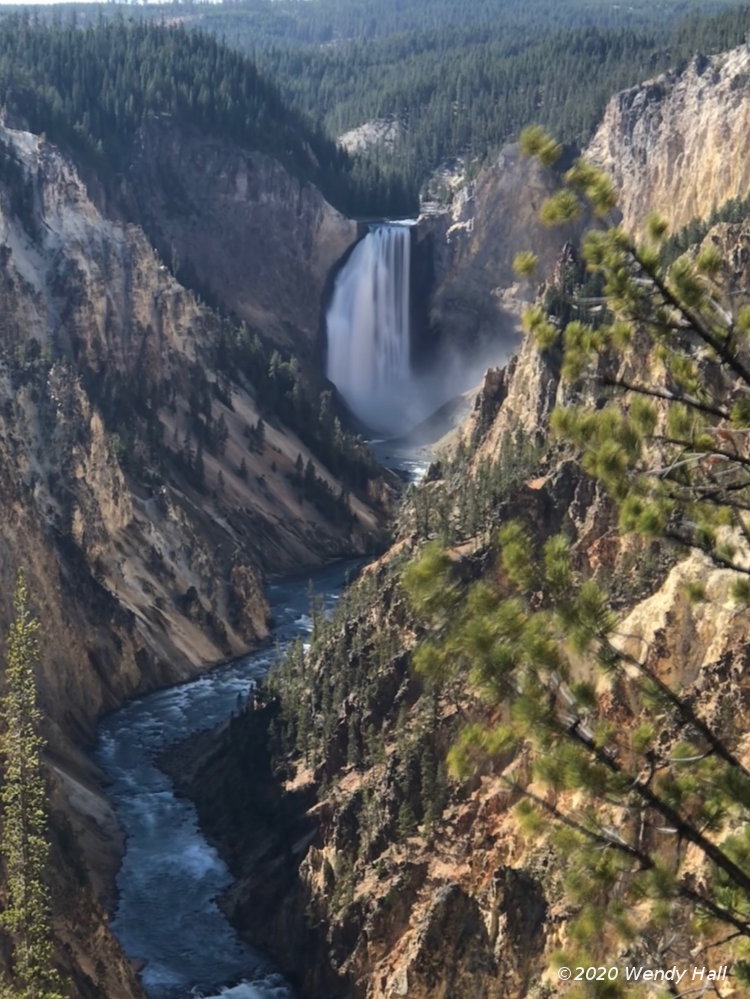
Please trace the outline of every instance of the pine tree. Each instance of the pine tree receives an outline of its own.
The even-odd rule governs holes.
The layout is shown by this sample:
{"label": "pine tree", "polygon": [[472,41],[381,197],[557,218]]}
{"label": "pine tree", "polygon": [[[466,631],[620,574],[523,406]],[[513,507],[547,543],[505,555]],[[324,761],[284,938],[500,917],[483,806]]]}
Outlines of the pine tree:
{"label": "pine tree", "polygon": [[37,705],[35,671],[39,658],[38,635],[39,623],[30,610],[27,586],[22,572],[18,578],[14,599],[15,618],[8,634],[6,657],[6,691],[0,704],[4,729],[2,744],[4,767],[2,791],[3,820],[0,848],[5,861],[7,884],[7,906],[0,916],[0,923],[13,939],[12,983],[2,984],[0,995],[21,999],[60,999],[63,985],[53,964],[49,895],[45,877],[49,856],[47,828],[47,790],[42,761],[44,741],[40,733],[40,715]]}
{"label": "pine tree", "polygon": [[205,467],[203,447],[203,441],[199,439],[195,455],[193,470],[193,474],[196,485],[198,489],[203,490],[205,483]]}
{"label": "pine tree", "polygon": [[[511,522],[498,532],[499,561],[495,574],[463,590],[448,558],[432,545],[405,572],[404,583],[414,609],[431,631],[414,655],[414,667],[434,683],[463,688],[467,700],[477,697],[477,710],[449,754],[449,767],[460,777],[492,766],[520,798],[517,816],[532,837],[549,836],[564,859],[560,877],[575,917],[568,921],[566,964],[586,964],[606,923],[609,948],[617,940],[656,960],[678,927],[685,927],[691,948],[697,939],[733,941],[736,980],[750,982],[750,773],[742,752],[742,732],[728,702],[723,714],[711,712],[695,693],[671,686],[649,654],[645,635],[636,653],[618,632],[618,617],[608,590],[577,567],[568,537],[554,536],[541,542],[521,522]],[[584,240],[585,262],[601,279],[607,308],[559,327],[539,304],[528,311],[524,324],[543,350],[555,346],[563,355],[562,373],[582,398],[595,397],[602,404],[558,409],[553,415],[553,428],[579,448],[582,467],[606,487],[620,511],[620,529],[701,552],[730,575],[735,602],[750,604],[750,462],[746,442],[750,419],[750,306],[734,310],[721,291],[722,260],[712,245],[665,268],[659,258],[667,227],[652,218],[646,245],[637,245],[618,226],[601,225]],[[541,210],[550,225],[577,216],[586,202],[590,211],[607,219],[616,201],[612,185],[600,171],[580,160],[565,174],[564,185]],[[524,136],[524,147],[549,164],[560,147],[537,129]],[[622,995],[627,986],[607,983],[607,996]],[[698,579],[687,597],[705,599]],[[616,699],[616,711],[602,689]]]}
{"label": "pine tree", "polygon": [[397,817],[396,830],[399,841],[407,839],[415,834],[417,830],[417,821],[413,807],[408,797],[404,797],[399,808]]}
{"label": "pine tree", "polygon": [[263,419],[259,418],[254,429],[256,448],[262,453],[264,449],[265,441],[265,425]]}
{"label": "pine tree", "polygon": [[216,453],[221,456],[224,454],[229,434],[228,428],[223,412],[216,423],[215,438],[215,443]]}

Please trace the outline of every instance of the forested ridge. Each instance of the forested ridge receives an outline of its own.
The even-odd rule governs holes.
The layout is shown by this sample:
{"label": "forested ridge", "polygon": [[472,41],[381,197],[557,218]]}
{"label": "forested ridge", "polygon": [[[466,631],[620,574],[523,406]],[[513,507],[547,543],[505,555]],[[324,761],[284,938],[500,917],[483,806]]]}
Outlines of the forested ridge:
{"label": "forested ridge", "polygon": [[[273,79],[288,102],[300,112],[314,125],[320,144],[370,120],[385,119],[396,125],[389,145],[370,147],[345,169],[328,147],[315,148],[330,198],[344,175],[357,191],[337,197],[364,214],[385,201],[392,211],[410,210],[425,179],[443,162],[459,157],[479,163],[533,120],[554,128],[563,141],[580,146],[588,139],[612,93],[689,60],[697,52],[716,52],[740,43],[750,27],[750,7],[727,0],[664,0],[660,3],[605,4],[582,0],[554,4],[548,0],[476,0],[470,4],[385,1],[373,12],[372,4],[322,0],[302,4],[289,0],[248,0],[244,3],[77,7],[74,15],[80,25],[112,16],[175,23],[216,35],[232,47],[250,55],[266,78]],[[73,15],[49,7],[38,16],[63,22]]]}
{"label": "forested ridge", "polygon": [[248,58],[207,35],[180,28],[117,20],[81,27],[73,20],[63,24],[32,21],[27,14],[4,18],[0,23],[0,100],[13,121],[27,125],[34,132],[43,133],[91,167],[105,183],[126,168],[137,141],[139,127],[147,117],[168,116],[187,126],[276,157],[295,175],[315,183],[338,207],[353,214],[410,211],[415,205],[394,182],[387,186],[371,169],[365,179],[358,173],[357,164],[302,112],[290,107],[277,88]]}
{"label": "forested ridge", "polygon": [[229,0],[223,3],[183,2],[143,5],[116,3],[83,5],[71,3],[38,7],[38,16],[64,22],[73,11],[80,24],[88,24],[102,16],[123,14],[156,21],[196,23],[217,34],[224,33],[228,44],[261,46],[270,42],[293,46],[340,44],[359,39],[389,39],[411,33],[426,34],[449,29],[470,32],[475,39],[503,36],[511,43],[527,40],[533,35],[593,26],[606,30],[634,29],[667,23],[670,27],[696,15],[707,16],[740,6],[733,0],[639,0],[626,4],[595,0],[473,0],[460,6],[449,0],[404,0],[381,0],[375,8],[369,0],[314,0],[305,4],[293,0]]}
{"label": "forested ridge", "polygon": [[[318,117],[332,134],[338,135],[371,119],[392,118],[402,129],[396,146],[369,154],[384,166],[389,165],[409,185],[417,188],[442,161],[458,156],[481,160],[517,135],[531,120],[553,127],[564,141],[580,147],[588,140],[611,94],[686,61],[698,51],[715,52],[741,43],[750,24],[746,5],[709,17],[709,5],[637,5],[631,18],[616,17],[614,10],[590,4],[532,4],[493,8],[487,3],[471,7],[459,21],[454,13],[439,25],[436,11],[420,26],[372,36],[352,37],[315,48],[246,41],[259,65],[273,69],[288,98]],[[702,13],[686,20],[677,17],[691,8]]]}

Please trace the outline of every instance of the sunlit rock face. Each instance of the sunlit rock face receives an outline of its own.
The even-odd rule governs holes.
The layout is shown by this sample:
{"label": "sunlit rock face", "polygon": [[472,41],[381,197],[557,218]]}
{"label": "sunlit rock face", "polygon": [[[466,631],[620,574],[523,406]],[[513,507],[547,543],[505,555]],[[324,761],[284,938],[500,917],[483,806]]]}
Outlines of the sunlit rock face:
{"label": "sunlit rock face", "polygon": [[750,47],[744,46],[709,58],[697,55],[682,73],[671,72],[620,93],[611,99],[601,124],[587,151],[588,157],[605,168],[614,179],[625,226],[631,232],[639,231],[649,213],[657,210],[675,231],[695,218],[704,218],[730,198],[746,198],[750,192]]}
{"label": "sunlit rock face", "polygon": [[[317,563],[350,550],[369,550],[380,515],[356,496],[351,501],[356,524],[335,523],[302,499],[291,481],[299,457],[338,494],[343,486],[282,422],[268,423],[260,441],[250,442],[261,414],[251,388],[221,374],[215,352],[223,320],[175,278],[141,226],[104,213],[71,160],[41,136],[0,125],[0,141],[17,171],[0,179],[0,633],[8,628],[16,572],[23,567],[41,625],[40,699],[53,765],[55,897],[70,899],[60,960],[75,980],[95,983],[72,991],[76,999],[93,994],[129,999],[140,994],[132,969],[121,959],[93,893],[104,899],[122,847],[111,817],[96,789],[97,775],[79,747],[91,739],[96,718],[136,693],[177,682],[260,643],[269,632],[262,574]],[[220,449],[202,442],[200,481],[196,477],[198,408],[203,427],[224,427]],[[72,868],[68,822],[82,847],[92,890],[80,886],[81,870]],[[267,266],[285,273],[286,261],[266,245]],[[297,190],[277,169],[268,174]],[[310,330],[316,325],[319,303],[311,310]],[[331,255],[335,260],[346,244],[342,238]],[[332,217],[319,198],[321,217]],[[255,201],[263,201],[259,179]]]}

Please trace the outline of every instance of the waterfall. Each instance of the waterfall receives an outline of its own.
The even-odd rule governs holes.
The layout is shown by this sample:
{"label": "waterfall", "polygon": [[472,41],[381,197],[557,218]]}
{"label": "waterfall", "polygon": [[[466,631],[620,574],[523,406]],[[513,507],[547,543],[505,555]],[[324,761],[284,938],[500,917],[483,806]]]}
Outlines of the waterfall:
{"label": "waterfall", "polygon": [[327,376],[335,385],[353,413],[372,429],[382,433],[396,433],[408,428],[413,402],[413,392],[410,357],[410,267],[411,233],[409,224],[383,223],[374,226],[355,248],[336,280],[327,318],[328,355]]}

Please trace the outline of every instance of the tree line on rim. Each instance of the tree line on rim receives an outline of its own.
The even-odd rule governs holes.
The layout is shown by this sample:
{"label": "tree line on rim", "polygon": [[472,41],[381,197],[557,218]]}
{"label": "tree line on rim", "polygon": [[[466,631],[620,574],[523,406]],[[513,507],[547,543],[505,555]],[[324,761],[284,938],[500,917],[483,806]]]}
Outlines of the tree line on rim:
{"label": "tree line on rim", "polygon": [[[179,5],[187,30],[206,31],[251,57],[266,79],[272,80],[288,103],[332,139],[366,122],[381,119],[392,124],[388,142],[363,149],[352,160],[351,175],[361,186],[348,202],[356,214],[407,214],[415,210],[418,193],[434,170],[447,161],[463,157],[473,172],[532,120],[554,129],[561,140],[580,148],[588,141],[611,94],[671,68],[684,66],[696,53],[720,52],[741,43],[750,25],[748,6],[727,0],[602,5],[584,0],[553,3],[548,0],[485,0],[467,5],[390,0],[378,6],[377,18],[368,5],[331,0],[314,4],[255,0],[241,4]],[[111,16],[159,22],[169,15],[161,5],[124,6],[113,4],[102,13],[79,8],[74,14],[79,27]],[[325,193],[338,205],[346,201],[344,175],[332,176]],[[53,7],[45,16],[64,21]]]}

